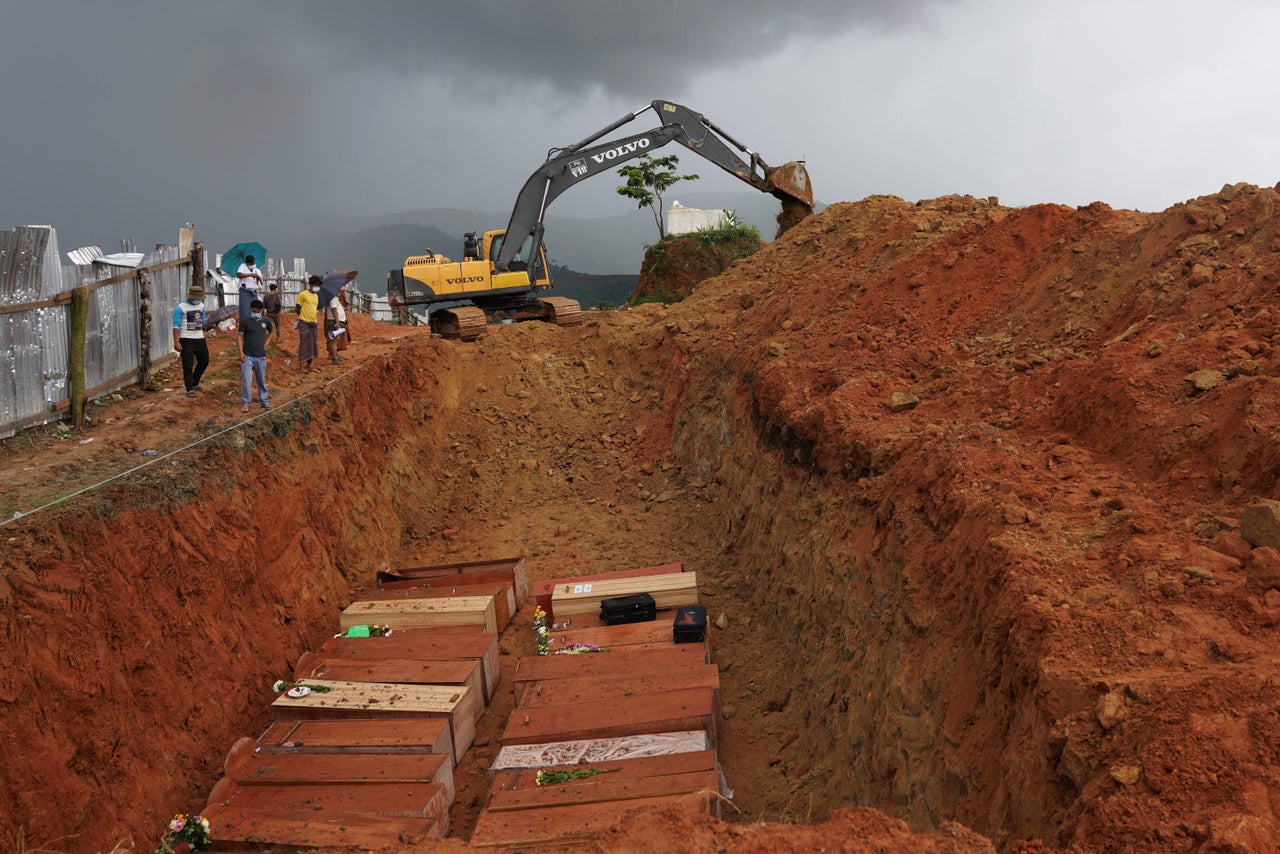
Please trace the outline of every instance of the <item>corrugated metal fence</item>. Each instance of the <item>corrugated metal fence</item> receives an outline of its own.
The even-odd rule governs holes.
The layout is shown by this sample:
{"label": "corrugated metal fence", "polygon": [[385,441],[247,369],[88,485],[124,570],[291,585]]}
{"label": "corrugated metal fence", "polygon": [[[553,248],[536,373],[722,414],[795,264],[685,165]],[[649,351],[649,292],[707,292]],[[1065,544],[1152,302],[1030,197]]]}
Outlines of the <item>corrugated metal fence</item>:
{"label": "corrugated metal fence", "polygon": [[[0,234],[0,438],[11,436],[19,429],[64,418],[83,407],[83,401],[141,382],[148,383],[151,363],[172,358],[172,310],[185,296],[194,276],[199,276],[209,293],[209,307],[236,300],[234,284],[226,293],[207,273],[208,257],[199,244],[161,247],[142,256],[139,266],[114,266],[109,263],[62,263],[54,228],[31,225]],[[305,281],[305,261],[296,258],[288,270],[281,259],[268,259],[267,281],[277,281],[290,307],[300,282]],[[83,322],[83,349],[79,349],[79,322]]]}

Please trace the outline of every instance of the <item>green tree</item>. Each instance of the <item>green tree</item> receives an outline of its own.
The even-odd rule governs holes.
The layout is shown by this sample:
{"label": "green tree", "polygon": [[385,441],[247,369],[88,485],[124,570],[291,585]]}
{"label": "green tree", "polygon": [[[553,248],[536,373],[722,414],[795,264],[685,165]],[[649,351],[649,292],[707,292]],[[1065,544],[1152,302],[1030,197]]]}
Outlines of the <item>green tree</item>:
{"label": "green tree", "polygon": [[636,200],[639,208],[650,206],[659,232],[660,240],[666,236],[663,214],[663,193],[680,181],[700,179],[698,175],[677,175],[675,170],[678,163],[677,154],[654,159],[648,154],[643,154],[634,165],[619,167],[618,174],[626,179],[626,184],[615,189],[618,194]]}

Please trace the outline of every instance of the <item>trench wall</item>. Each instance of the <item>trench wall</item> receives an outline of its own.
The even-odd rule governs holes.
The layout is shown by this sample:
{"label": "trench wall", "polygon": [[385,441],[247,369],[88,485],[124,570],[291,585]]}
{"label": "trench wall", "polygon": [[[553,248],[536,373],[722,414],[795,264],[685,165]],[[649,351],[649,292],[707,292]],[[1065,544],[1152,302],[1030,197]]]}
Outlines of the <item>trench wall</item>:
{"label": "trench wall", "polygon": [[1058,837],[1073,794],[1056,773],[1053,704],[1061,715],[1090,701],[1071,685],[1040,685],[1039,662],[1046,621],[1026,607],[1016,567],[1029,558],[1017,545],[999,540],[990,521],[1000,512],[966,482],[964,469],[944,442],[926,442],[898,449],[891,459],[878,459],[876,475],[861,479],[828,478],[815,472],[804,444],[759,414],[748,378],[728,363],[699,365],[676,414],[673,433],[674,458],[690,472],[719,484],[723,497],[717,518],[725,550],[736,558],[729,582],[744,591],[762,643],[779,645],[792,665],[790,703],[803,703],[806,726],[799,742],[829,779],[827,809],[852,803],[877,807],[922,829],[953,819],[997,840]]}
{"label": "trench wall", "polygon": [[130,843],[146,849],[173,813],[203,802],[233,741],[266,726],[273,680],[290,677],[297,657],[336,629],[336,614],[383,556],[397,550],[408,521],[429,517],[450,500],[430,476],[450,402],[434,366],[436,350],[426,343],[404,358],[369,366],[360,383],[334,383],[322,395],[281,407],[266,418],[6,530],[0,565],[0,711],[0,849],[17,839],[59,850],[95,852]]}

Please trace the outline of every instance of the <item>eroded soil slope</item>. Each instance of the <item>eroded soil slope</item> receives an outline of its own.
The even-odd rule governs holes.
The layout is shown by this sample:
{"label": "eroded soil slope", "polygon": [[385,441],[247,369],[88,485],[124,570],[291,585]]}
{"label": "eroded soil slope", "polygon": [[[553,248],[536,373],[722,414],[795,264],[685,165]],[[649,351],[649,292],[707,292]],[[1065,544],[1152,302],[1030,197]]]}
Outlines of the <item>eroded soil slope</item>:
{"label": "eroded soil slope", "polygon": [[[140,443],[163,452],[157,464],[3,527],[2,645],[0,837],[82,852],[149,843],[170,813],[200,808],[231,742],[264,727],[270,682],[336,626],[337,611],[368,585],[377,563],[528,554],[535,578],[678,560],[699,571],[704,601],[727,622],[713,637],[725,693],[724,763],[741,827],[651,816],[600,842],[612,851],[686,837],[692,846],[748,851],[835,844],[933,849],[1270,850],[1277,835],[1280,688],[1274,678],[1280,594],[1267,589],[1267,550],[1250,548],[1237,523],[1247,501],[1276,496],[1278,359],[1273,332],[1280,254],[1275,190],[1235,186],[1158,214],[1043,205],[1017,210],[965,196],[913,204],[888,196],[829,207],[675,305],[596,315],[582,327],[501,326],[471,346],[358,326],[351,371],[282,379],[276,410],[243,426],[218,392],[189,410],[134,396],[106,408],[84,438],[25,440],[4,450],[11,506],[24,510],[135,464]],[[479,745],[474,779],[455,811],[459,839],[473,821],[487,745]]]}

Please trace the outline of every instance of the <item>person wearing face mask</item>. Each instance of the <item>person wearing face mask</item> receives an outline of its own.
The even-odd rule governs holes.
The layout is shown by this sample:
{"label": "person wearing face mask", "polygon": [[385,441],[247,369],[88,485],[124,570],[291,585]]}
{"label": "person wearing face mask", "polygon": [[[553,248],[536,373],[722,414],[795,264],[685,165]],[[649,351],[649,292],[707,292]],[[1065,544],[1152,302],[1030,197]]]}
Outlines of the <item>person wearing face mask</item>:
{"label": "person wearing face mask", "polygon": [[205,312],[204,307],[204,288],[196,283],[189,288],[187,299],[176,306],[172,316],[173,342],[174,350],[180,354],[186,396],[193,399],[202,390],[200,380],[210,361],[204,329]]}
{"label": "person wearing face mask", "polygon": [[250,303],[258,297],[259,290],[262,285],[262,276],[253,255],[248,255],[238,269],[236,275],[239,287],[239,322],[243,324],[250,314]]}
{"label": "person wearing face mask", "polygon": [[256,380],[260,404],[263,409],[269,409],[269,396],[266,384],[266,342],[273,329],[271,322],[265,318],[262,301],[254,299],[250,304],[250,314],[240,326],[237,338],[237,344],[241,365],[241,412],[248,412],[252,389]]}
{"label": "person wearing face mask", "polygon": [[322,279],[317,275],[311,275],[308,280],[309,288],[298,294],[295,311],[298,315],[298,324],[299,340],[298,351],[299,369],[303,372],[310,372],[312,368],[312,361],[318,357],[317,318],[319,299],[318,295]]}

